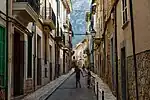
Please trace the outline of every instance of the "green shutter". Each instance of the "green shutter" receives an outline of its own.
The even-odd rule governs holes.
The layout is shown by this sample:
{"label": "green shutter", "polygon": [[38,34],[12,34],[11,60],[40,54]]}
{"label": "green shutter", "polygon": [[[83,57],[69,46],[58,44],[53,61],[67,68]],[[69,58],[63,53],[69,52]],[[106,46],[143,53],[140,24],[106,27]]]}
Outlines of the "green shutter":
{"label": "green shutter", "polygon": [[5,81],[5,75],[6,61],[6,41],[5,28],[4,28],[0,26],[0,87],[4,87],[5,86],[4,81],[5,83],[4,79]]}

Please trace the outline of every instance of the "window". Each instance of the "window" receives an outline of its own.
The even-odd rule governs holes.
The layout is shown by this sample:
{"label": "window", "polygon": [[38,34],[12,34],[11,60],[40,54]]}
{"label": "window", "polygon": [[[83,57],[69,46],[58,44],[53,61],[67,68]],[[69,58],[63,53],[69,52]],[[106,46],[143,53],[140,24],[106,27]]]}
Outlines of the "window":
{"label": "window", "polygon": [[46,67],[45,70],[45,78],[49,77],[47,75],[48,71]]}
{"label": "window", "polygon": [[66,55],[66,62],[67,64],[67,60],[68,60]]}
{"label": "window", "polygon": [[52,46],[50,44],[50,64],[52,61]]}
{"label": "window", "polygon": [[60,5],[60,1],[59,0],[57,1],[58,3],[58,8],[57,6],[58,12],[58,16],[60,16],[60,8],[61,10]]}
{"label": "window", "polygon": [[127,21],[127,0],[122,0],[122,13],[123,19],[123,23],[124,25]]}
{"label": "window", "polygon": [[46,65],[47,63],[47,38],[45,34],[45,60],[44,61]]}

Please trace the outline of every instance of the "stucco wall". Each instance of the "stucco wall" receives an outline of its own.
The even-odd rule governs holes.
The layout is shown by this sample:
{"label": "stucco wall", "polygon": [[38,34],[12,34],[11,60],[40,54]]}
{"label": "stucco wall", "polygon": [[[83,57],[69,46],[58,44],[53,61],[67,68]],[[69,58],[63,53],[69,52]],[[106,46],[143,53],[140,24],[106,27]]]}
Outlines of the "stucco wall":
{"label": "stucco wall", "polygon": [[[146,0],[141,1],[139,0],[134,0],[133,3],[133,11],[135,31],[135,39],[136,53],[138,53],[137,55],[138,79],[139,96],[141,100],[145,100],[149,98],[149,93],[144,91],[149,90],[149,84],[148,86],[149,79],[147,71],[149,71],[148,62],[149,64],[149,51],[145,51],[148,50],[149,50],[150,46],[150,39],[149,41],[150,36],[149,32],[150,28],[149,21],[150,23],[150,18],[149,20],[150,14],[150,9],[149,11],[150,5],[149,7],[150,1]],[[122,28],[122,19],[121,6],[121,2],[120,0],[117,6],[117,41],[118,47],[119,71],[119,86],[120,98],[122,94],[121,93],[121,65],[120,61],[121,51],[121,47],[125,46],[126,50],[126,60],[127,60],[126,64],[127,78],[127,92],[130,100],[135,100],[135,83],[134,70],[133,63],[133,59],[132,55],[133,55],[132,49],[133,51],[132,44],[132,36],[130,22],[129,6],[129,2],[127,2],[128,4],[128,21],[129,21],[126,27]]]}
{"label": "stucco wall", "polygon": [[1,0],[0,6],[0,10],[5,13],[6,13],[6,0]]}
{"label": "stucco wall", "polygon": [[148,0],[133,0],[133,13],[134,17],[135,33],[135,38],[136,44],[135,42],[136,48],[136,53],[150,49],[150,32],[149,34],[150,30],[150,1]]}
{"label": "stucco wall", "polygon": [[[6,14],[6,0],[1,0],[0,5],[0,11],[1,11]],[[4,26],[6,22],[0,18],[0,25],[3,26]]]}

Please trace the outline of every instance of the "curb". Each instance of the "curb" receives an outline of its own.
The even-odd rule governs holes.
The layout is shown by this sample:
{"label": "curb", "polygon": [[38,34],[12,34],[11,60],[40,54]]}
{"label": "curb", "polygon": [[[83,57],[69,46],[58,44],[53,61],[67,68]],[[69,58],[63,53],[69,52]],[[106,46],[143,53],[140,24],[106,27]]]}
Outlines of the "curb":
{"label": "curb", "polygon": [[[54,87],[54,89],[53,88],[51,92],[44,95],[42,97],[40,97],[41,99],[38,100],[47,100],[58,88],[63,85],[64,82],[67,81],[70,78],[70,76],[72,76],[74,73],[73,72],[65,79],[62,82],[60,82],[60,84],[58,86]],[[43,97],[44,96],[44,97]],[[43,97],[43,98],[42,97]]]}

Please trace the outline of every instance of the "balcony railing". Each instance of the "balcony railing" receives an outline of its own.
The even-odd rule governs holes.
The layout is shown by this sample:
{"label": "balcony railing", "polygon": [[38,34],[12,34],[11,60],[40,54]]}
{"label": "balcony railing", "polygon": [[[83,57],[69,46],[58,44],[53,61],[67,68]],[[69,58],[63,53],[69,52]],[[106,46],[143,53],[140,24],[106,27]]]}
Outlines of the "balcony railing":
{"label": "balcony railing", "polygon": [[16,0],[16,2],[28,2],[29,4],[38,15],[40,11],[40,0]]}
{"label": "balcony railing", "polygon": [[52,19],[56,27],[56,17],[54,11],[52,9]]}
{"label": "balcony railing", "polygon": [[[52,8],[50,7],[46,7],[46,11],[44,6],[42,9],[42,18],[47,20],[51,19],[56,27],[56,17],[54,12]],[[46,13],[45,14],[45,12],[46,12]]]}

